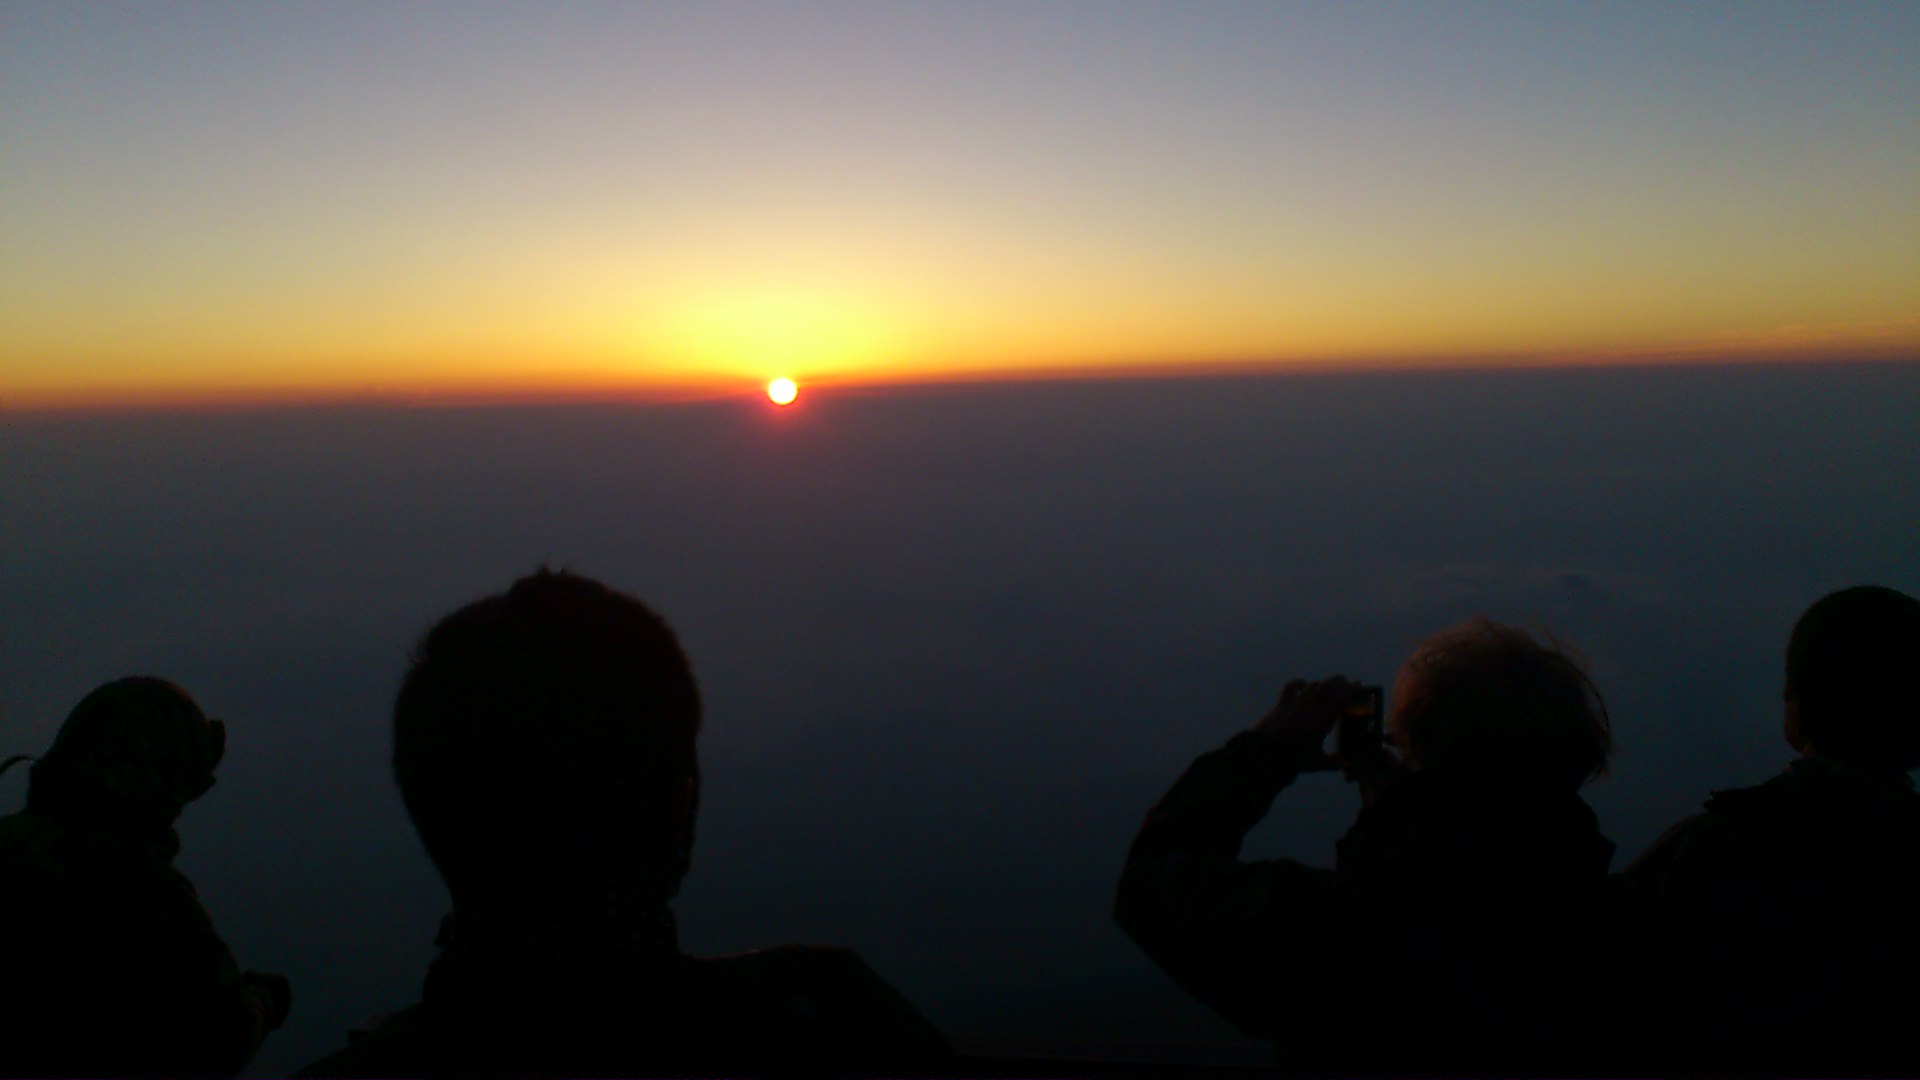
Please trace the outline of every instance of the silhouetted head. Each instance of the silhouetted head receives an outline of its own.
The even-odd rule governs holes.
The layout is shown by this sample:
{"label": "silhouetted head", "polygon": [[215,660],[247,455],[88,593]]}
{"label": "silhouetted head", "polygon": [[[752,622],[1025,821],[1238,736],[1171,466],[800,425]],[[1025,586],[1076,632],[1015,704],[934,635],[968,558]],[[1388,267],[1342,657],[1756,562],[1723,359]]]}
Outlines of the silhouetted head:
{"label": "silhouetted head", "polygon": [[1794,625],[1787,650],[1785,692],[1789,741],[1804,751],[1871,768],[1905,770],[1920,767],[1920,698],[1912,688],[1913,673],[1920,668],[1920,601],[1887,587],[1861,586],[1834,592],[1813,603]]}
{"label": "silhouetted head", "polygon": [[1611,750],[1610,722],[1598,690],[1580,664],[1552,639],[1543,640],[1521,629],[1480,618],[1438,632],[1420,644],[1400,669],[1394,686],[1388,723],[1415,768],[1473,773],[1575,789],[1605,769]]}
{"label": "silhouetted head", "polygon": [[213,773],[224,753],[225,729],[218,721],[210,721],[186,691],[163,678],[127,677],[103,685],[86,695],[64,721],[51,747],[32,767],[28,804],[138,820],[144,824],[172,824],[184,807],[213,786]]}
{"label": "silhouetted head", "polygon": [[697,686],[682,648],[668,625],[643,603],[589,578],[544,569],[514,583],[508,591],[461,608],[434,625],[417,646],[394,709],[394,769],[406,806],[458,905],[540,903],[543,895],[615,888],[636,879],[663,880],[669,895],[686,870],[697,790],[696,736],[701,709]]}

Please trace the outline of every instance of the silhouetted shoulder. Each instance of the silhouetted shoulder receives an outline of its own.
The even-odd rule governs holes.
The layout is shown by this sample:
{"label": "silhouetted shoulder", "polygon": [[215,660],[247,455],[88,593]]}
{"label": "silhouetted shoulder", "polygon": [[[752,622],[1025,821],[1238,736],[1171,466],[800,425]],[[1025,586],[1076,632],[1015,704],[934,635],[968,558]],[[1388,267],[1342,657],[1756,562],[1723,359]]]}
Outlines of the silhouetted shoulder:
{"label": "silhouetted shoulder", "polygon": [[434,1076],[446,1073],[444,1038],[437,1038],[420,1005],[416,1004],[392,1013],[375,1017],[366,1027],[349,1032],[349,1046],[308,1065],[293,1074],[297,1077],[316,1077]]}
{"label": "silhouetted shoulder", "polygon": [[678,957],[666,965],[605,965],[596,970],[434,971],[423,1002],[383,1018],[374,1029],[350,1037],[350,1046],[299,1071],[304,1077],[642,1075],[766,1075],[831,1072],[850,1075],[939,1071],[952,1052],[938,1031],[851,949],[789,946],[715,958]]}
{"label": "silhouetted shoulder", "polygon": [[1877,880],[1882,886],[1903,882],[1920,884],[1920,797],[1903,774],[1873,772],[1823,758],[1803,758],[1769,782],[1753,787],[1715,792],[1700,813],[1675,824],[1623,873],[1636,884],[1680,902],[1719,893],[1747,893],[1760,884],[1779,891],[1744,899],[1741,906],[1783,906],[1794,902],[1788,897],[1810,893],[1831,897],[1829,905]]}
{"label": "silhouetted shoulder", "polygon": [[689,966],[689,980],[717,1011],[742,1011],[756,1016],[771,1029],[785,1031],[797,1057],[869,1061],[876,1067],[890,1062],[933,1061],[952,1053],[949,1045],[938,1030],[851,948],[816,946],[785,946],[729,956],[694,960]]}
{"label": "silhouetted shoulder", "polygon": [[1914,963],[1920,963],[1920,928],[1911,915],[1920,902],[1920,800],[1903,775],[1866,770],[1828,759],[1803,757],[1775,779],[1754,787],[1715,792],[1702,812],[1677,824],[1622,875],[1651,904],[1668,975],[1654,981],[1667,1000],[1660,1012],[1665,1042],[1676,1047],[1665,1063],[1691,1073],[1726,1075],[1834,1075],[1880,1068],[1907,1055],[1913,997],[1902,988]]}

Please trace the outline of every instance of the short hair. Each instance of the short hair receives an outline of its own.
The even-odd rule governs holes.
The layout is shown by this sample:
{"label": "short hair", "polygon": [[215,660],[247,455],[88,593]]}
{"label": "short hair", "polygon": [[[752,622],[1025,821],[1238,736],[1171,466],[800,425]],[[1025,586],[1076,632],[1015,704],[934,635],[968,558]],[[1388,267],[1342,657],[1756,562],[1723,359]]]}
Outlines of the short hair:
{"label": "short hair", "polygon": [[1402,666],[1394,684],[1391,722],[1412,762],[1421,768],[1480,773],[1574,789],[1605,770],[1612,747],[1610,721],[1601,695],[1578,659],[1556,640],[1482,617],[1439,631],[1421,643]]}
{"label": "short hair", "polygon": [[1906,770],[1920,766],[1920,702],[1911,686],[1913,672],[1920,667],[1920,601],[1896,590],[1878,586],[1858,586],[1831,593],[1812,604],[1796,621],[1787,647],[1785,697],[1799,706],[1801,729],[1819,754],[1865,766]]}
{"label": "short hair", "polygon": [[691,820],[675,821],[667,809],[675,792],[698,779],[696,740],[701,711],[698,687],[681,645],[666,622],[642,602],[586,577],[541,568],[500,594],[477,601],[441,619],[418,644],[395,702],[393,764],[403,799],[431,858],[455,896],[531,894],[591,875],[664,874],[675,887],[686,869]]}

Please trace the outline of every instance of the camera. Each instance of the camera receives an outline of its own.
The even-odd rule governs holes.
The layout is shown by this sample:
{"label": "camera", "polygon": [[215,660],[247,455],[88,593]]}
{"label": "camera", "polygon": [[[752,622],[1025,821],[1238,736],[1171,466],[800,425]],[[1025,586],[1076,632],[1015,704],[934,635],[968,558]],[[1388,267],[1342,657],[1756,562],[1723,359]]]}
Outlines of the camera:
{"label": "camera", "polygon": [[1383,721],[1383,687],[1362,685],[1355,688],[1352,697],[1341,713],[1336,730],[1335,755],[1343,760],[1380,753],[1384,746]]}

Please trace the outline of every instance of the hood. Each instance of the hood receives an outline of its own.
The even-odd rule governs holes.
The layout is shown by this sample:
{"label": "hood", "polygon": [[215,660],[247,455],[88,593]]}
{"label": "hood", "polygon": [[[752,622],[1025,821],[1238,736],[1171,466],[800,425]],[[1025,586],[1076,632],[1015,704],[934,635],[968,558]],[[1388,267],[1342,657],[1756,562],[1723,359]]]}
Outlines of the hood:
{"label": "hood", "polygon": [[108,683],[88,694],[64,721],[50,749],[32,766],[28,795],[30,809],[72,818],[126,824],[145,829],[170,827],[183,808],[213,785],[213,771],[224,751],[224,727],[208,719],[186,691],[163,679],[132,676]]}

